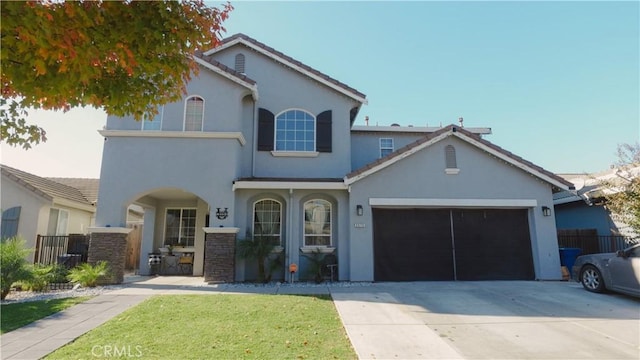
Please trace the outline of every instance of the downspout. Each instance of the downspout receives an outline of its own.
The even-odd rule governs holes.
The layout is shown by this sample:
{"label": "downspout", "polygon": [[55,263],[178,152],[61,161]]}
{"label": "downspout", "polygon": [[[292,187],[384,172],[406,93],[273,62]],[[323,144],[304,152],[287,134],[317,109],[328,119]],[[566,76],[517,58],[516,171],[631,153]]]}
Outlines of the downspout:
{"label": "downspout", "polygon": [[258,132],[257,126],[256,101],[257,100],[253,99],[253,137],[251,153],[251,177],[255,177],[255,153],[257,149],[257,130]]}
{"label": "downspout", "polygon": [[[293,200],[293,188],[289,188],[289,199],[287,209],[287,230],[286,228],[287,236],[287,242],[286,254],[287,254],[285,262],[285,281],[286,283],[289,266],[293,263],[293,247],[292,224]],[[294,276],[293,274],[289,275],[293,278]],[[290,279],[292,283],[294,279]]]}

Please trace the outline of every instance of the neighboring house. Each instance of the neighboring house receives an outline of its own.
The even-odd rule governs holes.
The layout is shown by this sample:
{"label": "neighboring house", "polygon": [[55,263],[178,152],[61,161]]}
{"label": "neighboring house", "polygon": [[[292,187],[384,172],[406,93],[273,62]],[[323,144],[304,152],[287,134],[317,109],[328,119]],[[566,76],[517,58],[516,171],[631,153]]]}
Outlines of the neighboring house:
{"label": "neighboring house", "polygon": [[616,192],[618,184],[640,175],[640,167],[635,167],[625,170],[615,168],[592,174],[558,174],[563,178],[573,183],[576,191],[565,191],[554,194],[554,204],[556,215],[556,226],[560,233],[570,234],[591,233],[601,237],[616,236],[620,235],[634,238],[638,236],[629,226],[620,221],[616,214],[612,214],[605,206],[604,195]]}
{"label": "neighboring house", "polygon": [[20,236],[25,240],[28,248],[35,248],[37,235],[55,235],[86,234],[94,222],[99,179],[64,179],[44,178],[13,168],[4,165],[0,165],[2,177],[1,190],[2,223],[1,228],[2,238]]}
{"label": "neighboring house", "polygon": [[519,279],[561,279],[552,193],[572,187],[571,183],[481,138],[492,131],[487,128],[469,129],[451,125],[444,127],[353,126],[361,107],[367,100],[364,94],[246,35],[238,34],[223,40],[220,46],[196,57],[201,72],[189,82],[183,100],[160,107],[158,117],[138,122],[131,117],[110,116],[101,134],[105,137],[97,218],[89,258],[120,262],[121,254],[104,254],[106,249],[123,248],[127,208],[132,204],[144,208],[144,225],[139,272],[148,273],[147,254],[162,251],[169,243],[194,254],[193,275],[204,275],[207,281],[242,281],[255,278],[255,266],[235,256],[235,245],[247,232],[269,237],[284,256],[284,267],[273,277],[289,279],[289,264],[300,265],[296,279],[305,278],[310,267],[306,255],[312,252],[333,253],[337,256],[339,280],[367,281]]}

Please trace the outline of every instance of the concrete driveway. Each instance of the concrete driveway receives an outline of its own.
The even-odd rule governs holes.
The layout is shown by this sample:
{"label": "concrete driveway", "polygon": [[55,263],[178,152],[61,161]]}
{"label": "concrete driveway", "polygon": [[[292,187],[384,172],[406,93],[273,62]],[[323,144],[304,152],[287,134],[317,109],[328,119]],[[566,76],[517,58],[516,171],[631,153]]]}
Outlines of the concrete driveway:
{"label": "concrete driveway", "polygon": [[361,359],[640,359],[640,300],[622,295],[588,293],[578,283],[566,282],[483,281],[479,282],[444,282],[376,283],[366,287],[329,288],[352,343]]}

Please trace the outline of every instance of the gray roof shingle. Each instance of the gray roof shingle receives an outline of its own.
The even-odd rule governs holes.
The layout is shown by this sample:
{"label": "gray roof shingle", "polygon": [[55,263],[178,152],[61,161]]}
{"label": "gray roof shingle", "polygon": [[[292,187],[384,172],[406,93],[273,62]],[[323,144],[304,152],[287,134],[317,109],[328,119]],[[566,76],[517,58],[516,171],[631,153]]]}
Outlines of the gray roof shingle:
{"label": "gray roof shingle", "polygon": [[[51,200],[58,198],[69,200],[85,205],[95,205],[95,201],[90,200],[80,189],[55,181],[55,180],[42,177],[29,173],[4,165],[0,165],[1,173],[39,195]],[[87,185],[86,192],[87,196],[93,192],[93,186]],[[83,180],[89,180],[87,184],[92,180],[98,182],[98,179],[80,179]],[[97,186],[95,199],[97,199]]]}

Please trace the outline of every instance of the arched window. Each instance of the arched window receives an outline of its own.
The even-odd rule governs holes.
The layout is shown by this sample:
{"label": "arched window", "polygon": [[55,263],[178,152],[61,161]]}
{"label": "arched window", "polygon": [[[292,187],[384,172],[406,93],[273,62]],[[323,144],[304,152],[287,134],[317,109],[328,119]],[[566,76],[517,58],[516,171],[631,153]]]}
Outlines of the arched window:
{"label": "arched window", "polygon": [[191,96],[187,98],[185,105],[184,126],[184,131],[202,131],[204,110],[204,99],[198,96]]}
{"label": "arched window", "polygon": [[331,205],[328,201],[320,199],[314,199],[304,203],[304,246],[332,246],[332,238]]}
{"label": "arched window", "polygon": [[300,110],[288,110],[276,116],[275,151],[315,151],[315,117],[306,111]]}
{"label": "arched window", "polygon": [[277,246],[281,246],[281,213],[282,207],[279,201],[268,199],[264,199],[254,203],[253,218],[253,234],[254,238],[259,237],[268,238],[270,243]]}
{"label": "arched window", "polygon": [[448,144],[445,148],[445,160],[446,168],[449,169],[456,169],[457,167],[456,152],[454,146]]}
{"label": "arched window", "polygon": [[240,53],[235,56],[235,71],[236,71],[240,73],[245,73],[245,58],[244,54]]}

